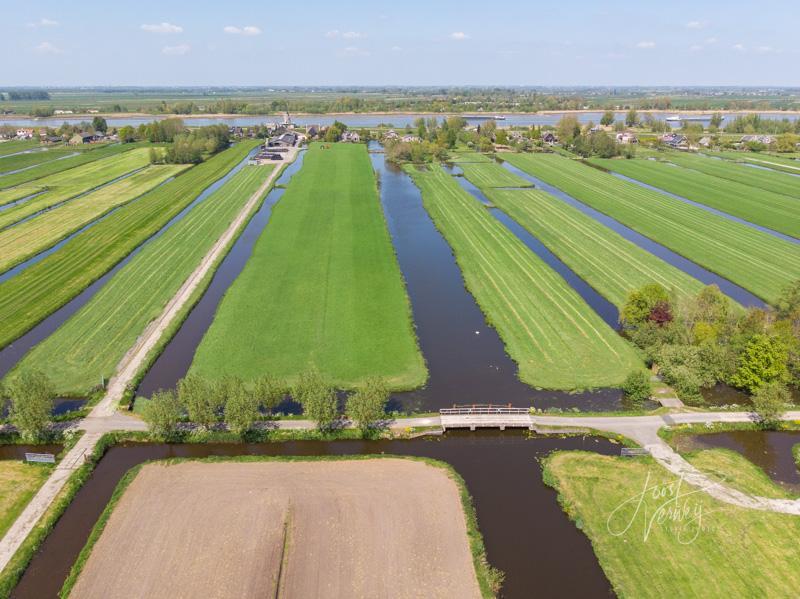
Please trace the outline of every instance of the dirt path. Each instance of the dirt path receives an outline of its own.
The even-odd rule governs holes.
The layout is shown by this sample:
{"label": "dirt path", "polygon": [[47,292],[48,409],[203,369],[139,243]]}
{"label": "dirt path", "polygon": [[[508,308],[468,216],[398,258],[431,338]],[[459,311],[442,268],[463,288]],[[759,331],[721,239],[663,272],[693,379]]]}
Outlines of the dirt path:
{"label": "dirt path", "polygon": [[368,460],[231,462],[213,463],[191,462],[174,465],[149,464],[142,469],[118,503],[74,587],[70,597],[111,599],[126,597],[178,598],[206,596],[220,599],[255,597],[428,597],[479,598],[480,594],[469,547],[466,524],[458,488],[445,469],[414,460],[377,458]]}

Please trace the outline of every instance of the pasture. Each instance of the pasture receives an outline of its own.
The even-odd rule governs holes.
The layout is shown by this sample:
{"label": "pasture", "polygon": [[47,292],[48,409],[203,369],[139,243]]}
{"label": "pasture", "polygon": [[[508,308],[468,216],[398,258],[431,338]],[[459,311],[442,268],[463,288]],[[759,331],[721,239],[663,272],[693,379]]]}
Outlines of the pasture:
{"label": "pasture", "polygon": [[726,151],[716,152],[707,151],[703,153],[713,156],[719,156],[732,161],[749,163],[775,170],[792,174],[800,174],[800,161],[792,158],[763,153]]}
{"label": "pasture", "polygon": [[44,192],[21,203],[0,212],[0,229],[7,227],[21,220],[69,199],[112,181],[133,171],[149,165],[148,150],[141,148],[115,156],[107,157],[79,167],[38,180],[33,184],[21,186],[0,192],[0,204],[39,192]]}
{"label": "pasture", "polygon": [[[676,478],[650,458],[624,458],[603,456],[585,452],[557,452],[545,459],[545,480],[558,491],[563,508],[590,539],[594,550],[617,595],[623,597],[659,598],[672,596],[735,597],[786,597],[795,595],[800,585],[800,545],[796,542],[800,531],[800,517],[739,508],[721,503]],[[772,494],[780,491],[770,481],[764,482],[751,467],[735,469],[735,462],[727,461],[715,467],[744,488],[762,491],[769,484]],[[717,461],[716,456],[703,458],[707,464]]]}
{"label": "pasture", "polygon": [[154,463],[143,466],[115,504],[111,503],[84,552],[67,585],[70,597],[110,599],[128,597],[134,587],[141,596],[238,598],[243,597],[431,597],[448,596],[478,599],[482,595],[473,561],[459,486],[444,468],[415,460],[393,458],[320,460]]}
{"label": "pasture", "polygon": [[482,163],[481,162],[475,163],[465,162],[459,164],[464,174],[474,185],[483,190],[506,187],[511,188],[520,188],[533,187],[532,183],[501,167],[496,163],[492,162]]}
{"label": "pasture", "polygon": [[[699,171],[709,175],[736,182],[759,190],[763,190],[796,198],[800,198],[800,178],[778,171],[759,168],[754,168],[724,160],[710,159],[706,155],[681,152],[656,153],[656,155],[677,165]],[[800,174],[800,162],[798,162],[798,174]]]}
{"label": "pasture", "polygon": [[99,375],[109,379],[123,356],[134,344],[149,322],[156,318],[247,202],[274,169],[270,166],[246,166],[162,235],[147,246],[104,285],[93,298],[55,332],[26,355],[17,367],[46,370],[58,394],[71,396],[84,395],[95,385]]}
{"label": "pasture", "polygon": [[572,269],[578,275],[602,295],[621,309],[627,299],[628,293],[647,284],[657,283],[682,298],[696,295],[704,286],[701,282],[636,245],[577,209],[545,192],[537,190],[511,190],[491,189],[485,191],[488,199],[529,231]]}
{"label": "pasture", "polygon": [[439,166],[424,171],[407,165],[406,170],[421,190],[424,205],[437,227],[451,246],[468,288],[485,314],[487,322],[496,328],[509,354],[518,365],[520,380],[536,387],[568,390],[619,385],[631,371],[643,367],[633,348],[603,321],[568,284],[506,228]]}
{"label": "pasture", "polygon": [[702,266],[749,290],[769,303],[774,303],[787,285],[800,278],[800,246],[759,231],[654,191],[646,189],[579,162],[551,154],[526,155],[509,153],[505,158],[514,165],[558,188],[582,202],[610,216]]}
{"label": "pasture", "polygon": [[[0,189],[5,189],[26,183],[75,168],[103,158],[126,152],[136,148],[149,147],[149,144],[140,143],[132,144],[113,144],[94,146],[89,149],[81,151],[79,155],[59,160],[49,161],[18,173],[0,175]],[[0,205],[5,203],[0,193]]]}
{"label": "pasture", "polygon": [[38,139],[33,139],[29,140],[13,140],[0,142],[0,157],[19,152],[35,149],[41,145]]}
{"label": "pasture", "polygon": [[53,470],[53,466],[44,464],[27,464],[21,461],[9,460],[0,460],[0,538],[4,535]]}
{"label": "pasture", "polygon": [[[688,199],[784,234],[800,238],[800,203],[797,198],[775,193],[689,168],[677,167],[660,161],[644,160],[604,159],[592,158],[589,162]],[[746,168],[722,163],[722,169]],[[800,190],[800,178],[795,186]]]}
{"label": "pasture", "polygon": [[27,153],[8,156],[0,156],[0,175],[13,171],[32,168],[37,165],[46,163],[50,161],[79,153],[74,148],[62,147],[50,148],[37,149]]}
{"label": "pasture", "polygon": [[50,247],[87,224],[112,210],[137,198],[154,188],[170,177],[186,169],[189,165],[152,165],[127,178],[101,188],[19,224],[0,231],[0,272],[3,272],[30,257]]}
{"label": "pasture", "polygon": [[295,174],[277,205],[245,268],[223,298],[213,322],[197,350],[191,370],[214,379],[233,374],[247,380],[269,373],[291,380],[314,367],[333,384],[343,388],[352,388],[371,376],[382,376],[393,389],[407,389],[421,385],[426,379],[426,369],[416,341],[408,299],[380,205],[374,174],[365,146],[338,144],[325,147],[314,145],[307,151],[301,171]]}
{"label": "pasture", "polygon": [[134,202],[120,208],[102,222],[68,241],[61,249],[28,268],[18,275],[0,284],[0,348],[5,346],[73,298],[163,226],[196,198],[204,189],[223,176],[247,155],[253,143],[241,143],[216,155]]}

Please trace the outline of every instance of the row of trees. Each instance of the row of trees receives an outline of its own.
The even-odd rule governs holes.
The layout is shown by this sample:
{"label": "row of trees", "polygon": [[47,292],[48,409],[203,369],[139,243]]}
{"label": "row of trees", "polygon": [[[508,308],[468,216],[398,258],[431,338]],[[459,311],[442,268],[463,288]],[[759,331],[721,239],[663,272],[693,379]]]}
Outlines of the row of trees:
{"label": "row of trees", "polygon": [[[276,377],[264,376],[248,384],[235,376],[213,381],[193,373],[179,382],[177,391],[158,391],[145,405],[143,416],[153,434],[166,438],[173,436],[182,422],[187,420],[203,430],[209,430],[224,422],[227,429],[243,437],[254,429],[256,422],[278,406],[289,395],[302,406],[305,416],[315,421],[321,430],[331,430],[340,418],[339,399],[336,390],[315,370],[300,376],[296,384],[290,386]],[[371,378],[346,398],[345,414],[365,435],[375,430],[385,417],[385,406],[389,396],[388,388],[381,378]]]}
{"label": "row of trees", "polygon": [[781,404],[791,400],[791,388],[800,389],[800,280],[786,288],[776,306],[768,309],[752,308],[742,310],[733,306],[728,298],[715,286],[706,287],[695,297],[677,301],[664,287],[656,284],[648,285],[630,294],[619,316],[626,334],[643,352],[648,363],[656,365],[665,382],[674,388],[686,403],[703,404],[701,390],[723,382],[747,392],[759,401],[767,398]]}

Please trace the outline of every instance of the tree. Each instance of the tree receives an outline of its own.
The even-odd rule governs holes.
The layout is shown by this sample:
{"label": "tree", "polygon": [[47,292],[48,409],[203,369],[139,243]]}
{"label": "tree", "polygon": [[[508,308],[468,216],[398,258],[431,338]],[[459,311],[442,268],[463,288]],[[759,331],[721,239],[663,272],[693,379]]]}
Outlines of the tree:
{"label": "tree", "polygon": [[629,402],[636,405],[640,405],[646,400],[650,398],[652,392],[652,388],[649,376],[647,373],[641,370],[637,370],[632,372],[628,375],[623,383],[622,388],[625,398]]}
{"label": "tree", "polygon": [[717,129],[721,126],[723,120],[723,116],[718,112],[714,112],[710,120],[710,127],[713,127]]}
{"label": "tree", "polygon": [[160,438],[169,439],[174,435],[183,413],[182,406],[176,395],[171,389],[167,391],[157,391],[145,405],[142,416],[152,434]]}
{"label": "tree", "polygon": [[785,287],[781,293],[775,305],[778,318],[785,319],[792,319],[800,317],[800,280],[797,280]]}
{"label": "tree", "polygon": [[54,390],[50,381],[43,372],[36,370],[23,370],[20,374],[10,381],[6,390],[11,399],[10,418],[11,422],[19,431],[23,439],[35,441],[43,437],[51,418],[53,407]]}
{"label": "tree", "polygon": [[96,132],[100,132],[105,133],[108,128],[106,120],[100,116],[95,116],[92,121],[92,126]]}
{"label": "tree", "polygon": [[777,428],[783,416],[786,404],[791,403],[791,395],[788,388],[784,385],[778,382],[773,382],[762,385],[755,393],[752,398],[754,411],[758,417],[760,424],[765,428]]}
{"label": "tree", "polygon": [[347,399],[346,414],[349,419],[357,424],[363,434],[374,428],[385,416],[385,407],[389,397],[389,392],[384,380],[379,377],[374,377],[367,380],[363,387],[359,389]]}
{"label": "tree", "polygon": [[600,124],[604,126],[611,126],[615,120],[615,116],[614,112],[610,110],[606,110],[600,120]]}
{"label": "tree", "polygon": [[316,422],[320,430],[330,429],[337,418],[338,412],[338,404],[335,390],[329,385],[325,381],[317,371],[311,371],[300,375],[299,380],[293,390],[293,397],[302,407],[305,415]]}
{"label": "tree", "polygon": [[272,410],[282,402],[288,391],[286,383],[282,380],[276,377],[269,375],[263,375],[255,380],[253,392],[260,406],[267,410]]}
{"label": "tree", "polygon": [[567,144],[571,143],[573,139],[579,136],[581,131],[580,125],[577,118],[573,115],[566,115],[560,119],[556,127],[556,135],[563,144]]}
{"label": "tree", "polygon": [[665,288],[658,284],[648,284],[637,290],[630,292],[620,314],[620,322],[627,327],[634,327],[651,320],[654,315],[653,322],[668,322],[671,318],[665,320],[665,310],[671,315],[669,294]]}
{"label": "tree", "polygon": [[202,428],[208,429],[219,421],[219,410],[224,404],[224,397],[220,397],[224,389],[218,384],[214,384],[198,374],[190,374],[178,382],[178,395],[180,402],[185,408],[188,413],[190,420]]}
{"label": "tree", "polygon": [[496,138],[495,140],[497,144],[504,145],[508,145],[508,135],[506,129],[498,129],[496,133]]}
{"label": "tree", "polygon": [[224,410],[225,421],[229,430],[239,435],[243,435],[250,430],[260,414],[259,410],[260,404],[258,396],[247,389],[239,378],[228,380],[226,387],[226,398]]}
{"label": "tree", "polygon": [[731,378],[731,383],[735,386],[753,393],[766,384],[777,382],[782,383],[788,380],[788,348],[784,342],[776,336],[758,334],[753,336],[747,344],[739,357],[737,369]]}
{"label": "tree", "polygon": [[119,129],[118,134],[119,140],[123,143],[129,143],[134,141],[136,137],[135,131],[133,127],[129,125],[125,125]]}
{"label": "tree", "polygon": [[625,125],[628,127],[633,127],[637,126],[639,122],[638,115],[637,111],[632,107],[627,111],[625,119]]}

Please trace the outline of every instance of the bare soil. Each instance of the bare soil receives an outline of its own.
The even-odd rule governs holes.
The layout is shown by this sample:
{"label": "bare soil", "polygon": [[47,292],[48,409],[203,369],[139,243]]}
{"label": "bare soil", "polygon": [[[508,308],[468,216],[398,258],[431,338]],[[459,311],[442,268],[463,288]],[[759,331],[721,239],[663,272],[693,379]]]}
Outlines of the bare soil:
{"label": "bare soil", "polygon": [[137,597],[158,598],[204,597],[213,598],[280,597],[481,597],[471,557],[458,487],[445,470],[415,460],[387,459],[301,462],[252,462],[153,464],[144,466],[119,501],[75,584],[70,597],[111,599]]}

